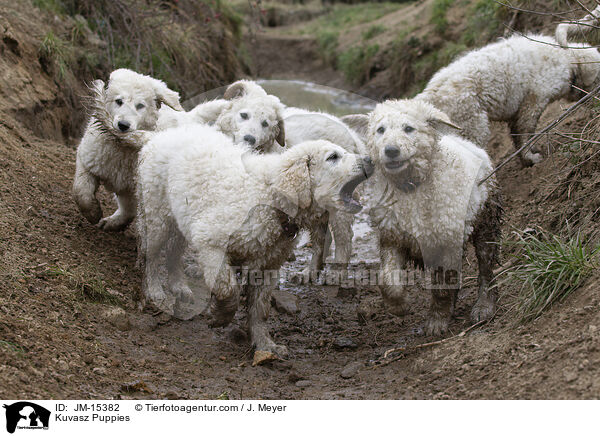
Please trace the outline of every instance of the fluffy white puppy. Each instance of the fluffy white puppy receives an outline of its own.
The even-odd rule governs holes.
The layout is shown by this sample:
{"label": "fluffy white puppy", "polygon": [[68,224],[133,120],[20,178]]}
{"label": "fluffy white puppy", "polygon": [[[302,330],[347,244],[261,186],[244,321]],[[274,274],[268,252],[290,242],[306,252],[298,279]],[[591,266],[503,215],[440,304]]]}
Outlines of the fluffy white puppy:
{"label": "fluffy white puppy", "polygon": [[[281,154],[257,154],[234,144],[231,138],[208,126],[189,125],[156,134],[141,152],[138,173],[138,197],[140,202],[137,221],[140,240],[140,260],[145,270],[143,287],[146,298],[160,307],[168,300],[167,291],[184,299],[192,296],[183,273],[182,254],[188,244],[192,250],[213,296],[211,326],[225,326],[231,321],[237,309],[240,293],[243,288],[247,289],[248,327],[252,343],[257,349],[280,354],[286,354],[285,347],[276,345],[269,335],[266,323],[270,305],[270,291],[277,283],[277,271],[291,254],[297,229],[316,226],[314,209],[358,211],[361,207],[352,197],[353,189],[373,172],[370,158],[363,158],[327,141],[312,141],[297,145]],[[235,275],[241,268],[261,277],[259,281],[242,287]],[[168,289],[164,288],[159,273],[162,264],[161,251],[166,248]]]}
{"label": "fluffy white puppy", "polygon": [[[178,93],[169,89],[164,82],[126,69],[119,69],[112,72],[106,87],[100,79],[92,84],[91,113],[90,120],[77,150],[76,169],[73,186],[73,192],[75,201],[84,217],[93,224],[99,223],[99,227],[108,231],[116,231],[124,229],[135,217],[135,186],[134,179],[138,149],[144,141],[138,141],[132,133],[155,130],[159,108],[163,103],[177,110],[182,110]],[[95,194],[101,183],[106,189],[116,194],[118,209],[110,217],[102,218],[102,211]]]}

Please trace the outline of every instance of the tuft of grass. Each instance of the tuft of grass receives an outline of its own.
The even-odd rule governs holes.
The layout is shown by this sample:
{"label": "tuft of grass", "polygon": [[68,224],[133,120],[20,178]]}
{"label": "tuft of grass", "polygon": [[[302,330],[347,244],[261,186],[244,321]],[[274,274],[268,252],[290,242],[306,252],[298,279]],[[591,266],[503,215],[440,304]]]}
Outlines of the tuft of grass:
{"label": "tuft of grass", "polygon": [[501,5],[489,0],[478,0],[468,12],[467,19],[467,25],[461,37],[461,42],[465,45],[470,47],[478,45],[482,45],[486,43],[495,36],[499,34],[502,24],[500,16],[504,9]]}
{"label": "tuft of grass", "polygon": [[432,11],[431,22],[435,27],[436,32],[443,35],[446,31],[448,27],[447,13],[450,8],[454,3],[455,0],[434,0]]}
{"label": "tuft of grass", "polygon": [[124,305],[122,299],[107,289],[103,280],[98,277],[89,277],[89,275],[78,271],[74,272],[69,271],[59,266],[52,266],[45,271],[45,275],[49,277],[62,277],[66,279],[69,286],[74,288],[80,296],[94,302],[120,306]]}
{"label": "tuft of grass", "polygon": [[402,2],[385,2],[377,3],[376,7],[371,2],[349,5],[334,5],[328,13],[321,16],[306,26],[301,29],[301,34],[316,34],[322,29],[326,29],[339,32],[345,30],[357,25],[374,21],[385,15],[395,11],[402,7]]}
{"label": "tuft of grass", "polygon": [[352,47],[338,55],[337,65],[339,70],[343,72],[346,78],[351,82],[360,84],[364,82],[368,77],[370,67],[372,58],[376,55],[379,50],[379,45],[375,44],[373,45],[365,45]]}
{"label": "tuft of grass", "polygon": [[377,24],[371,26],[365,31],[363,32],[362,37],[365,41],[369,40],[385,32],[386,31],[386,27],[382,25]]}
{"label": "tuft of grass", "polygon": [[53,65],[56,67],[59,78],[64,79],[70,70],[70,66],[73,61],[73,48],[71,44],[57,36],[51,31],[46,33],[38,50],[39,56],[41,61],[48,66]]}
{"label": "tuft of grass", "polygon": [[564,301],[573,291],[580,287],[583,281],[598,265],[596,257],[600,250],[600,246],[592,247],[584,240],[580,233],[567,239],[541,232],[537,234],[519,233],[517,241],[508,243],[516,248],[518,263],[505,271],[506,277],[505,281],[515,282],[520,285],[516,299],[515,308],[521,322],[530,321],[540,316],[542,312],[555,303]]}
{"label": "tuft of grass", "polygon": [[336,52],[338,45],[339,32],[335,31],[327,30],[323,30],[317,34],[316,38],[320,53],[324,60],[331,65],[335,65],[337,57],[337,52]]}
{"label": "tuft of grass", "polygon": [[12,342],[4,340],[0,340],[0,348],[13,352],[21,356],[25,355],[25,349],[21,346]]}
{"label": "tuft of grass", "polygon": [[222,393],[215,399],[218,400],[228,400],[230,399],[228,390]]}

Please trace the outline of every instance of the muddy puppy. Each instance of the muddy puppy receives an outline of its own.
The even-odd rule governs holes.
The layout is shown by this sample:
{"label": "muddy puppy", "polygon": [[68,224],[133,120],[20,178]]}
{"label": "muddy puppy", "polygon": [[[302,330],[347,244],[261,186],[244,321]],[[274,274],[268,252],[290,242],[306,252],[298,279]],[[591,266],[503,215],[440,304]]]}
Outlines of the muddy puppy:
{"label": "muddy puppy", "polygon": [[413,100],[391,100],[379,104],[370,115],[354,115],[342,118],[363,136],[378,171],[373,179],[375,195],[370,213],[373,228],[379,232],[383,284],[381,290],[384,301],[391,312],[400,315],[406,312],[407,306],[405,294],[408,284],[406,268],[413,262],[424,267],[423,283],[433,293],[425,331],[432,336],[447,332],[457,293],[460,288],[463,245],[470,238],[475,248],[479,266],[479,295],[470,315],[473,322],[490,319],[496,310],[496,292],[489,287],[494,264],[498,259],[502,210],[498,190],[492,177],[480,184],[493,170],[490,158],[484,150],[459,137],[443,133],[447,129],[457,130],[447,115],[425,102]]}
{"label": "muddy puppy", "polygon": [[[164,104],[178,110],[182,110],[178,93],[169,89],[162,81],[125,69],[118,69],[111,73],[108,83],[105,88],[103,81],[96,80],[91,87],[92,95],[90,102],[90,120],[77,150],[76,169],[73,186],[74,199],[84,217],[90,222],[107,231],[122,231],[135,217],[136,212],[134,176],[137,164],[138,150],[143,141],[136,141],[134,132],[151,131],[155,129],[160,105]],[[118,209],[110,216],[102,218],[102,210],[95,194],[101,183],[106,189],[116,194]]]}
{"label": "muddy puppy", "polygon": [[[143,288],[146,298],[159,307],[169,301],[168,292],[184,299],[192,295],[183,273],[182,254],[188,245],[194,252],[212,294],[212,326],[224,326],[230,323],[236,313],[241,291],[247,294],[248,327],[252,344],[257,350],[286,355],[286,347],[273,343],[266,324],[270,306],[271,290],[278,284],[277,273],[291,253],[297,228],[316,226],[314,209],[343,210],[355,213],[362,208],[352,197],[353,189],[371,174],[373,168],[369,158],[350,153],[335,144],[324,141],[312,141],[300,144],[281,154],[258,154],[234,144],[231,138],[208,126],[191,125],[157,133],[141,151],[138,172],[138,189],[139,209],[137,218],[140,262],[145,268]],[[159,253],[166,247],[167,284],[162,283],[159,273],[163,261]],[[240,282],[238,276],[241,271],[248,271],[249,280]]]}

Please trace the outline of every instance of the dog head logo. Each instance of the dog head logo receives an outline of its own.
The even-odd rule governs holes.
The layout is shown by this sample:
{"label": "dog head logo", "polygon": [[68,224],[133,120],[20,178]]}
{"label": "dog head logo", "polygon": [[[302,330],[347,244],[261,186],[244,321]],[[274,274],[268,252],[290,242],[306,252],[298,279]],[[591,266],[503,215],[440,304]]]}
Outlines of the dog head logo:
{"label": "dog head logo", "polygon": [[17,402],[10,405],[6,405],[2,406],[6,409],[6,428],[9,433],[14,433],[17,428],[22,429],[48,429],[50,416],[51,412],[43,407],[31,402]]}

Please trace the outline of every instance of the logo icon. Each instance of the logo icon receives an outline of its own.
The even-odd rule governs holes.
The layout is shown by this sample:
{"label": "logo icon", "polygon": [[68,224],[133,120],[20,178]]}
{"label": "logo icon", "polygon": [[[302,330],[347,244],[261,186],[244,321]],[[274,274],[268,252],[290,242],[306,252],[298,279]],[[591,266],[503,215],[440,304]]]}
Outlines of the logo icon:
{"label": "logo icon", "polygon": [[17,402],[10,405],[2,405],[6,410],[6,428],[9,433],[14,433],[17,428],[22,429],[48,429],[50,416],[51,412],[43,407],[31,402],[21,401],[23,402]]}

